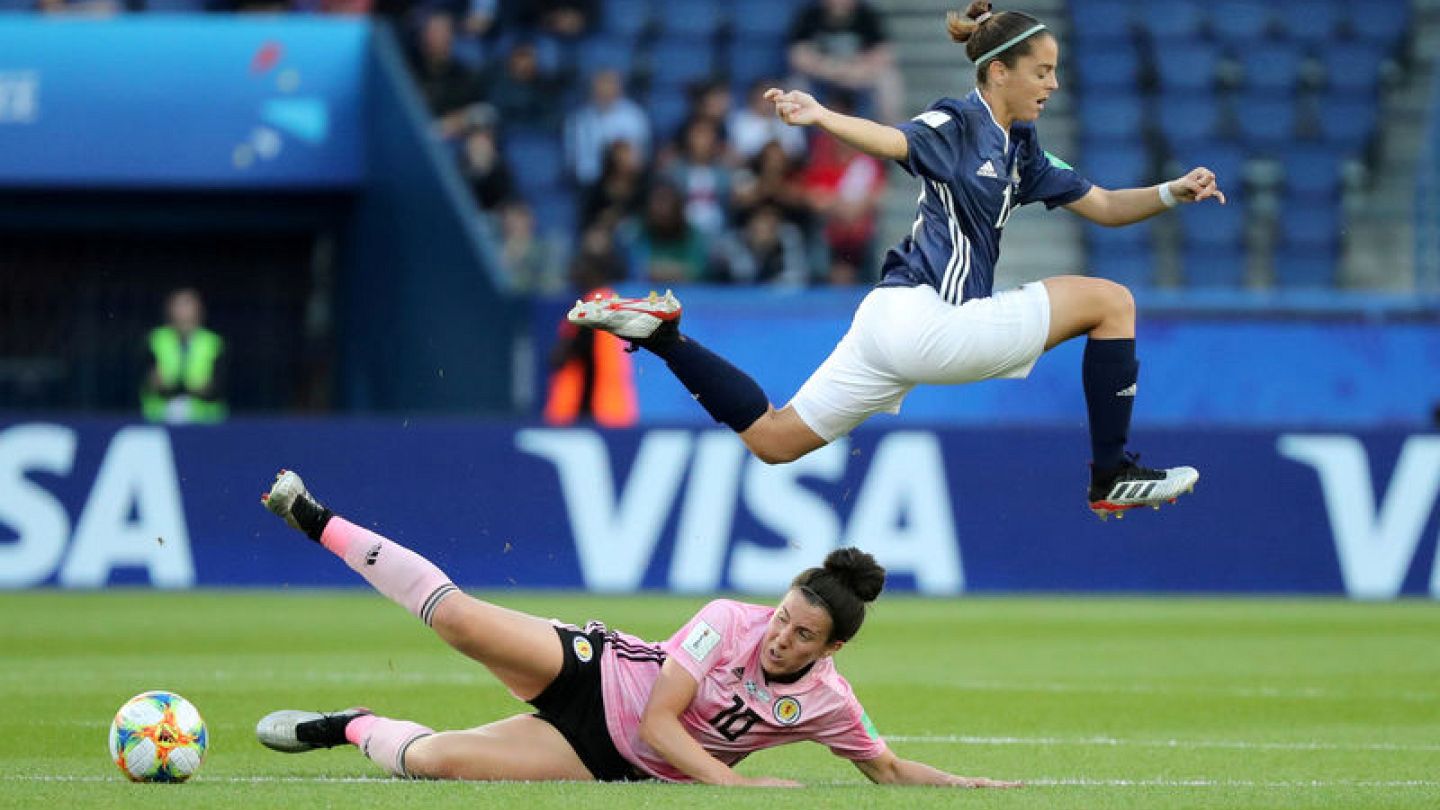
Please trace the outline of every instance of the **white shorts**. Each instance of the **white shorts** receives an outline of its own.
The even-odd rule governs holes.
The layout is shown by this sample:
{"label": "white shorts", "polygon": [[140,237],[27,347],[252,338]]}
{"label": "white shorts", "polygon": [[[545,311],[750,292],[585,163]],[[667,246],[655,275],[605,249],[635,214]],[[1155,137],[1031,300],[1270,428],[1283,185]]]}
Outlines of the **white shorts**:
{"label": "white shorts", "polygon": [[985,298],[968,300],[959,307],[943,301],[931,286],[874,288],[857,308],[851,327],[831,354],[801,387],[790,403],[807,426],[828,442],[845,435],[876,412],[898,413],[905,397],[916,384],[960,384],[995,378],[1025,379],[1043,352],[1050,325],[1050,303],[1044,283],[1035,282]]}

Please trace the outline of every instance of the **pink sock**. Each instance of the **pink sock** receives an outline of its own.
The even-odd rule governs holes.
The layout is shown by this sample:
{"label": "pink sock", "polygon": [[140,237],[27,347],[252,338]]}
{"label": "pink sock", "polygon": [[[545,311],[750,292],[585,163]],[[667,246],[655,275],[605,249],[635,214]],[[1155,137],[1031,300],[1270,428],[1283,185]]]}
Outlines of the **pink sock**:
{"label": "pink sock", "polygon": [[336,516],[329,521],[322,534],[321,543],[336,554],[380,592],[430,625],[436,608],[443,599],[459,591],[446,575],[426,559],[398,544]]}
{"label": "pink sock", "polygon": [[404,765],[404,754],[412,742],[420,738],[435,733],[432,729],[414,722],[397,720],[370,715],[365,715],[348,722],[345,731],[347,740],[359,747],[364,754],[388,773],[395,776],[410,777]]}

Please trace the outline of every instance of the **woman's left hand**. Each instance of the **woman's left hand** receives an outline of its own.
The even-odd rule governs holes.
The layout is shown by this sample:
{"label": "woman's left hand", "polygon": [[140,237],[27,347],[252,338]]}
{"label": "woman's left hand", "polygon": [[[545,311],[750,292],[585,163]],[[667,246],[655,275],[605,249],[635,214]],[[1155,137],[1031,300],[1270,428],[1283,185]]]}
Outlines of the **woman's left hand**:
{"label": "woman's left hand", "polygon": [[1182,202],[1198,202],[1208,198],[1216,198],[1222,204],[1226,204],[1226,196],[1219,187],[1215,173],[1204,167],[1196,167],[1183,176],[1169,183],[1170,190],[1176,200]]}

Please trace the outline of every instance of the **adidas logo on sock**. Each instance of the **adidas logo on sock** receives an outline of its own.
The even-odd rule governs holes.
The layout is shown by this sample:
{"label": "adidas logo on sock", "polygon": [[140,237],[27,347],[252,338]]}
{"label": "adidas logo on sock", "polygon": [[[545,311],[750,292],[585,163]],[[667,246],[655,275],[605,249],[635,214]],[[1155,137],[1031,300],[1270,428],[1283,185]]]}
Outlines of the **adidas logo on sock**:
{"label": "adidas logo on sock", "polygon": [[365,558],[367,567],[375,565],[381,550],[382,546],[380,543],[376,543],[367,553]]}
{"label": "adidas logo on sock", "polygon": [[998,175],[991,161],[987,159],[977,170],[977,176],[992,178],[998,178]]}
{"label": "adidas logo on sock", "polygon": [[1120,397],[1135,397],[1137,393],[1137,384],[1133,383],[1129,386],[1121,391],[1116,392],[1115,396]]}

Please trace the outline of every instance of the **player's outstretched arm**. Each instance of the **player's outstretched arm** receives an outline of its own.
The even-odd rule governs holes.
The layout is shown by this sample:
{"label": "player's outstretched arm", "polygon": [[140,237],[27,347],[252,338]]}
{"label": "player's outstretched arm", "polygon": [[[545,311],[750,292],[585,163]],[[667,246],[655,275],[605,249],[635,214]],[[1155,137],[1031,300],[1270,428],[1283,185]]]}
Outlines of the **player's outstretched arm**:
{"label": "player's outstretched arm", "polygon": [[1065,207],[1090,221],[1107,226],[1120,226],[1135,223],[1159,214],[1180,203],[1191,203],[1213,198],[1222,204],[1226,203],[1225,193],[1220,189],[1215,173],[1204,167],[1197,167],[1181,177],[1158,186],[1112,190],[1096,186],[1084,196]]}
{"label": "player's outstretched arm", "polygon": [[764,95],[765,99],[775,104],[777,115],[788,124],[796,126],[817,126],[857,149],[878,158],[892,160],[904,160],[908,155],[908,141],[899,129],[862,118],[837,113],[823,106],[809,94],[801,91],[783,91],[778,88],[770,88]]}
{"label": "player's outstretched arm", "polygon": [[700,782],[715,785],[766,787],[801,787],[798,782],[773,778],[748,778],[741,775],[706,751],[684,728],[679,719],[698,693],[698,682],[682,667],[671,659],[663,665],[642,715],[640,731],[641,739],[679,770]]}
{"label": "player's outstretched arm", "polygon": [[898,758],[889,750],[876,759],[855,762],[856,767],[872,781],[878,784],[946,786],[965,788],[1011,788],[1023,786],[1020,782],[994,780],[986,778],[957,776],[920,762]]}

